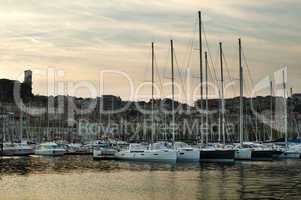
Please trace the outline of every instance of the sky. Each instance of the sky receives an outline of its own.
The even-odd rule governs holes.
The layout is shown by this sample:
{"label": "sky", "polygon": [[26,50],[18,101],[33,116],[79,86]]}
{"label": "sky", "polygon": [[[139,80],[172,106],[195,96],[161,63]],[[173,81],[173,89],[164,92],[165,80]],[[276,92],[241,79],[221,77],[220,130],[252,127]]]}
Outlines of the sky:
{"label": "sky", "polygon": [[[288,84],[296,93],[301,91],[300,69],[301,57],[301,23],[301,2],[297,0],[203,0],[151,0],[147,1],[137,0],[53,0],[49,1],[31,0],[0,0],[0,78],[16,79],[22,81],[24,70],[29,69],[33,70],[33,90],[35,94],[49,95],[66,94],[85,97],[106,94],[112,94],[120,96],[124,99],[139,99],[150,98],[150,85],[145,83],[151,81],[151,42],[155,42],[155,81],[157,88],[155,97],[170,97],[170,86],[165,85],[170,81],[170,40],[174,39],[175,59],[175,79],[179,86],[176,90],[176,98],[181,101],[191,103],[198,97],[199,72],[197,11],[201,9],[204,29],[203,37],[204,51],[209,51],[209,80],[213,83],[220,83],[220,69],[218,49],[218,43],[223,42],[225,77],[225,85],[234,84],[225,89],[225,97],[238,96],[238,37],[242,38],[244,55],[243,64],[245,71],[245,94],[251,96],[254,86],[266,77],[273,78],[275,73],[283,66],[288,66]],[[49,69],[55,71],[55,90],[50,90]],[[210,88],[209,94],[213,99],[217,94],[216,89]],[[254,93],[258,95],[269,95],[268,89]],[[96,87],[95,91],[87,88]]]}

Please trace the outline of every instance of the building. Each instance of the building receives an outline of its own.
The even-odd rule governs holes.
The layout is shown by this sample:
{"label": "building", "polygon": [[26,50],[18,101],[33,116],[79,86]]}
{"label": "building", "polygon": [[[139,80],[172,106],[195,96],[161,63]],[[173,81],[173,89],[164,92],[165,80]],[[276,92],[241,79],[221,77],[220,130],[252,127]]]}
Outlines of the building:
{"label": "building", "polygon": [[23,100],[24,102],[33,96],[32,91],[32,73],[30,70],[26,70],[24,73],[24,81],[22,84],[20,81],[14,80],[4,79],[0,79],[0,102],[14,102],[15,98],[14,96],[16,95],[16,98],[19,94]]}
{"label": "building", "polygon": [[100,104],[99,108],[105,111],[115,110],[120,109],[122,105],[122,101],[120,97],[117,97],[113,95],[104,95],[100,98],[98,98],[98,104]]}

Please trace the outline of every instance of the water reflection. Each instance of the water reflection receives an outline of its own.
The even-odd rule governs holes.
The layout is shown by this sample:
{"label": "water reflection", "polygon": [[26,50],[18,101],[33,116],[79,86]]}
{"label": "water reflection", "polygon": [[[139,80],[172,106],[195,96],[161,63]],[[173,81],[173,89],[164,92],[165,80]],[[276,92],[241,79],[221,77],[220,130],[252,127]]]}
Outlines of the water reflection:
{"label": "water reflection", "polygon": [[267,199],[299,199],[301,196],[301,161],[250,162],[237,162],[232,164],[214,163],[205,164],[195,163],[162,163],[103,161],[95,161],[89,156],[40,157],[34,156],[35,157],[11,158],[0,158],[1,169],[0,174],[0,199],[31,199],[65,199],[79,200],[82,199],[148,199],[171,199],[175,200],[180,199],[256,199],[260,198]]}

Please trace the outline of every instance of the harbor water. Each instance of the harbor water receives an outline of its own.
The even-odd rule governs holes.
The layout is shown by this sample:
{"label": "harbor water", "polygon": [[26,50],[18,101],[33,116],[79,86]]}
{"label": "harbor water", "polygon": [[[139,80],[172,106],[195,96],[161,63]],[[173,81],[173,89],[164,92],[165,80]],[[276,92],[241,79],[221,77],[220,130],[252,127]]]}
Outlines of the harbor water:
{"label": "harbor water", "polygon": [[0,182],[0,200],[7,200],[81,200],[85,199],[90,200],[148,200],[163,199],[167,200],[222,199],[301,199],[301,161],[297,160],[289,160],[266,162],[246,162],[224,163],[157,163],[109,161],[93,161],[91,156],[69,156],[59,157],[41,157],[37,156],[25,157],[6,157],[0,158],[1,165]]}

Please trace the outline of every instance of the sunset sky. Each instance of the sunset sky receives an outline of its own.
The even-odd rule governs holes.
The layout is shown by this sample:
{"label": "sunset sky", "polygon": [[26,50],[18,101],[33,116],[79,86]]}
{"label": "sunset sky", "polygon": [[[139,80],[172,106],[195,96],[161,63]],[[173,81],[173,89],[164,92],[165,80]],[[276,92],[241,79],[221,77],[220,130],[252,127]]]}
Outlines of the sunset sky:
{"label": "sunset sky", "polygon": [[[188,70],[192,71],[190,83],[194,88],[198,82],[198,64],[197,11],[202,10],[205,28],[211,55],[215,64],[214,68],[219,74],[218,47],[218,42],[223,42],[227,68],[225,74],[226,83],[233,79],[236,85],[226,91],[226,96],[238,95],[238,57],[237,40],[240,36],[243,41],[243,48],[254,84],[267,76],[271,76],[284,65],[288,66],[289,86],[294,88],[295,93],[301,91],[301,39],[300,35],[301,31],[301,2],[297,0],[203,0],[93,0],[53,0],[49,1],[33,0],[0,0],[0,78],[5,78],[22,80],[24,69],[44,70],[49,67],[64,71],[64,77],[56,79],[67,82],[88,81],[92,84],[98,84],[101,70],[116,70],[125,72],[133,81],[135,91],[141,83],[151,80],[151,51],[150,47],[151,41],[155,42],[156,48],[156,60],[162,83],[170,80],[170,69],[169,40],[174,39],[177,63],[176,76],[177,83],[182,82],[178,71]],[[129,87],[125,79],[114,75],[108,75],[104,81],[104,93],[118,95],[125,99],[129,98]],[[35,94],[47,94],[47,77],[33,73],[33,90]],[[81,96],[88,96],[88,92],[83,89],[72,95]],[[166,87],[160,96],[165,97],[171,94]],[[182,101],[192,102],[192,98],[177,97]],[[246,92],[250,94],[251,84],[246,82]],[[150,94],[149,86],[141,94]],[[160,83],[157,75],[156,82]]]}

